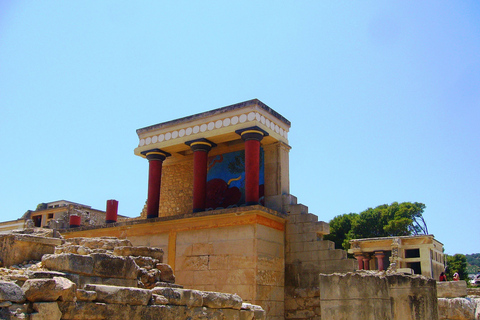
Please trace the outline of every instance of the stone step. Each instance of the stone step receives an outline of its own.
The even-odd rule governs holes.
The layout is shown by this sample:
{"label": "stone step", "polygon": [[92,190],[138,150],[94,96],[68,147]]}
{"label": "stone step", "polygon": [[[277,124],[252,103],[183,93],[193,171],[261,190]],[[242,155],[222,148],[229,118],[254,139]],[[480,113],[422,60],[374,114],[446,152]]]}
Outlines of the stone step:
{"label": "stone step", "polygon": [[292,204],[287,206],[287,213],[290,215],[308,214],[308,207],[302,204]]}

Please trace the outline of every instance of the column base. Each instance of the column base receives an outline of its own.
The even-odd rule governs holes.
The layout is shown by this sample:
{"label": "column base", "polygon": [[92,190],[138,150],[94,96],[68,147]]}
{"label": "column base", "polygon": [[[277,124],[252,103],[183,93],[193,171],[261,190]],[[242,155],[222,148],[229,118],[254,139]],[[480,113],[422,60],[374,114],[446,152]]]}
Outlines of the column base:
{"label": "column base", "polygon": [[106,220],[106,223],[115,223],[118,221],[114,220]]}
{"label": "column base", "polygon": [[157,218],[159,216],[153,215],[147,215],[147,219]]}

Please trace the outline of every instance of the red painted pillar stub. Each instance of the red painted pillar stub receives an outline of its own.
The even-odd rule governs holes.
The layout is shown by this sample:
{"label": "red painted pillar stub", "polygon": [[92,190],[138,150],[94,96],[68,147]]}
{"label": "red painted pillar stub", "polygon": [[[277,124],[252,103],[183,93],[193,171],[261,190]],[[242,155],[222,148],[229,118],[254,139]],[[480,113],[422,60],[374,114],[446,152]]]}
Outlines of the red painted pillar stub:
{"label": "red painted pillar stub", "polygon": [[70,215],[69,220],[69,227],[71,228],[80,227],[81,225],[81,216],[75,215]]}
{"label": "red painted pillar stub", "polygon": [[193,186],[193,212],[200,212],[205,211],[206,203],[207,163],[208,157],[208,153],[211,149],[211,148],[216,146],[216,144],[206,139],[205,138],[184,142],[190,146],[193,153],[193,173],[194,177]]}
{"label": "red painted pillar stub", "polygon": [[118,201],[116,200],[107,200],[106,207],[106,223],[113,223],[117,222],[118,212]]}

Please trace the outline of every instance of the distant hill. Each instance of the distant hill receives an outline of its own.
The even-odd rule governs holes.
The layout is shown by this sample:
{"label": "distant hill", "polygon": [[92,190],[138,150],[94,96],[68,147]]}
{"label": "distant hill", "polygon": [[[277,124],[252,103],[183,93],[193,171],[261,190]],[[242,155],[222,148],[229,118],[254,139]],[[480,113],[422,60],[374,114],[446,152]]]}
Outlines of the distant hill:
{"label": "distant hill", "polygon": [[467,272],[470,274],[480,273],[480,253],[475,253],[473,254],[466,254],[467,266]]}
{"label": "distant hill", "polygon": [[474,266],[480,267],[480,253],[476,253],[472,254],[468,254],[464,255],[466,256],[467,263]]}

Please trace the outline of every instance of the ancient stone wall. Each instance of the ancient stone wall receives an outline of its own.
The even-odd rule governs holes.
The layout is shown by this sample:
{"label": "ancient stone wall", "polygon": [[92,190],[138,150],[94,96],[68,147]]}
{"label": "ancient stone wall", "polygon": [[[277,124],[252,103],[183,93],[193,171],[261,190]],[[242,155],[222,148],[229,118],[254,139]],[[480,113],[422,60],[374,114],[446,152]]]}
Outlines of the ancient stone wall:
{"label": "ancient stone wall", "polygon": [[245,225],[240,226],[212,229],[207,229],[176,233],[176,255],[175,272],[178,282],[186,287],[239,294],[246,301],[261,305],[268,315],[268,319],[283,319],[284,311],[284,247],[283,232],[278,230],[261,225]]}
{"label": "ancient stone wall", "polygon": [[173,164],[175,165],[165,165],[162,170],[162,181],[160,203],[159,216],[170,216],[192,212],[193,198],[193,160],[192,160]]}
{"label": "ancient stone wall", "polygon": [[443,282],[437,282],[437,294],[438,298],[445,298],[466,297],[467,295],[467,285],[465,281],[445,281]]}
{"label": "ancient stone wall", "polygon": [[333,241],[324,241],[321,235],[329,233],[329,227],[327,223],[318,220],[317,216],[308,212],[308,207],[296,203],[296,198],[289,196],[295,202],[286,206],[288,212],[285,235],[286,239],[285,268],[285,319],[320,319],[319,296],[318,282],[320,273],[351,272],[355,270],[357,264],[355,260],[347,258],[346,250],[335,249]]}
{"label": "ancient stone wall", "polygon": [[356,320],[376,319],[395,320],[438,320],[436,289],[436,281],[420,276],[409,276],[398,274],[387,275],[382,273],[363,271],[354,273],[340,274],[321,274],[319,283],[320,291],[321,320]]}
{"label": "ancient stone wall", "polygon": [[[168,165],[166,161],[162,168],[161,189],[159,212],[159,217],[164,217],[188,213],[191,213],[193,202],[193,160],[189,160]],[[142,218],[146,218],[146,203],[141,214]]]}

